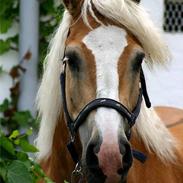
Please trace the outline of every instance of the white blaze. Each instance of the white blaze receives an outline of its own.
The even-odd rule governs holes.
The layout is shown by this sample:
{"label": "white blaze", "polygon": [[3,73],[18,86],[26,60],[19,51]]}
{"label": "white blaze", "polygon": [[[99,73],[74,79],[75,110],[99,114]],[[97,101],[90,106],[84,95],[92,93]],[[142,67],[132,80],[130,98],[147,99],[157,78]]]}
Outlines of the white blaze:
{"label": "white blaze", "polygon": [[[95,58],[96,64],[96,76],[97,88],[96,90],[97,94],[97,98],[110,98],[119,101],[119,85],[118,64],[119,58],[122,53],[127,45],[126,35],[126,31],[118,27],[114,26],[101,26],[89,32],[84,38],[83,41],[87,48],[91,50]],[[121,116],[115,111],[116,110],[104,108],[97,109],[95,118],[97,125],[101,131],[103,139],[108,141],[108,143],[112,143],[116,142],[117,138],[118,131],[118,127],[121,120]],[[110,138],[111,136],[116,138]]]}

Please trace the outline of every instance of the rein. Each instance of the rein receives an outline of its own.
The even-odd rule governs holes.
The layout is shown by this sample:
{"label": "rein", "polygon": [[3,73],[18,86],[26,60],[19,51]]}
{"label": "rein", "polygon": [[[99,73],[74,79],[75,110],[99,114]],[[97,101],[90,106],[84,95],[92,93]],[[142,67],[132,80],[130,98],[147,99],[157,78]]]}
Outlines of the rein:
{"label": "rein", "polygon": [[[90,113],[91,112],[96,109],[100,107],[104,107],[113,109],[117,111],[120,115],[127,119],[130,129],[128,134],[126,134],[129,141],[131,134],[131,129],[135,123],[138,116],[139,115],[143,98],[144,97],[146,105],[149,109],[151,107],[151,103],[148,96],[144,74],[142,69],[141,67],[140,76],[140,82],[141,86],[139,90],[139,94],[137,102],[135,108],[134,108],[131,113],[124,105],[119,102],[109,98],[98,98],[88,103],[80,112],[77,117],[73,120],[70,115],[68,110],[66,98],[66,70],[67,62],[68,58],[64,58],[62,63],[63,65],[62,71],[60,76],[60,80],[62,97],[63,107],[66,120],[68,129],[70,133],[70,141],[67,146],[69,152],[73,160],[76,164],[76,168],[73,172],[74,175],[76,173],[80,175],[81,173],[81,166],[78,153],[77,152],[75,146],[75,138],[79,128],[85,121],[85,120]],[[140,162],[144,163],[146,159],[146,156],[142,153],[136,150],[132,150],[133,157],[140,161]],[[79,169],[80,171],[77,170]]]}

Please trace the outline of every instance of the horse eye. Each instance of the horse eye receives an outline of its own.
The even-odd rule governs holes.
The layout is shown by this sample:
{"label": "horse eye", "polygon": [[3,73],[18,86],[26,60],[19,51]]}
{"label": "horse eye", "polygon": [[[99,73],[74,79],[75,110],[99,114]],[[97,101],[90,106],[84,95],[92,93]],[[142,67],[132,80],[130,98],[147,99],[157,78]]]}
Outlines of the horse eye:
{"label": "horse eye", "polygon": [[136,56],[136,61],[142,63],[143,60],[145,56],[145,53],[141,52],[138,52]]}
{"label": "horse eye", "polygon": [[79,72],[79,66],[81,62],[81,60],[79,54],[75,51],[68,51],[70,52],[66,52],[66,57],[68,58],[67,62],[69,66],[69,68],[72,70],[70,71],[74,71]]}
{"label": "horse eye", "polygon": [[144,59],[145,55],[143,52],[137,52],[134,58],[132,63],[132,67],[133,71],[139,71],[139,70],[141,67],[141,65]]}

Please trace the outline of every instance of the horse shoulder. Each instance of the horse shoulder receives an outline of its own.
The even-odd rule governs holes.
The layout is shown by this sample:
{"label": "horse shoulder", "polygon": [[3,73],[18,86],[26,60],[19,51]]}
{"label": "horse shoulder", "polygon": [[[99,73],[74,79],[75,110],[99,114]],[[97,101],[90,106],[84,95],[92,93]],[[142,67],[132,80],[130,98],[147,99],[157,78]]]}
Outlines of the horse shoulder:
{"label": "horse shoulder", "polygon": [[161,119],[165,124],[169,130],[175,138],[177,142],[177,161],[174,166],[174,172],[177,173],[177,177],[179,177],[182,182],[183,176],[183,171],[182,167],[183,163],[183,153],[182,155],[183,149],[183,110],[181,109],[170,107],[155,107],[155,109],[157,113]]}
{"label": "horse shoulder", "polygon": [[183,109],[176,108],[172,107],[168,107],[159,106],[155,107],[155,111],[156,111],[158,115],[168,128],[169,127],[176,125],[177,123],[181,123],[182,120],[183,122]]}
{"label": "horse shoulder", "polygon": [[161,119],[167,127],[169,130],[177,140],[178,144],[178,147],[180,147],[182,143],[182,147],[183,145],[183,114],[183,110],[181,109],[170,107],[155,107],[155,109],[157,113]]}
{"label": "horse shoulder", "polygon": [[141,141],[135,138],[132,138],[132,141],[133,147],[143,152],[147,155],[148,159],[144,164],[139,163],[138,161],[134,160],[134,164],[131,169],[129,173],[129,175],[128,182],[131,183],[140,182],[143,180],[150,183],[153,182],[160,183],[164,182],[175,183],[182,183],[183,181],[183,171],[182,167],[183,163],[183,153],[182,155],[183,149],[183,110],[169,107],[155,107],[155,110],[160,118],[165,124],[169,130],[173,135],[176,139],[178,143],[177,148],[175,152],[177,156],[177,159],[172,163],[167,163],[169,162],[164,163],[160,161],[158,157],[153,153],[148,151],[144,145]]}

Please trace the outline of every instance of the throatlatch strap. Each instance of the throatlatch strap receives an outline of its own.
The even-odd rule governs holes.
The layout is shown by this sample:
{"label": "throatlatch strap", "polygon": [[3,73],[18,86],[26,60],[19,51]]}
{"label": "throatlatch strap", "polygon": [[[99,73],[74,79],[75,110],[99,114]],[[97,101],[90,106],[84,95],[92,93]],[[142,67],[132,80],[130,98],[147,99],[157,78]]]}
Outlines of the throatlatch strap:
{"label": "throatlatch strap", "polygon": [[67,144],[67,148],[73,160],[76,164],[79,162],[79,157],[77,152],[73,141],[71,141]]}

